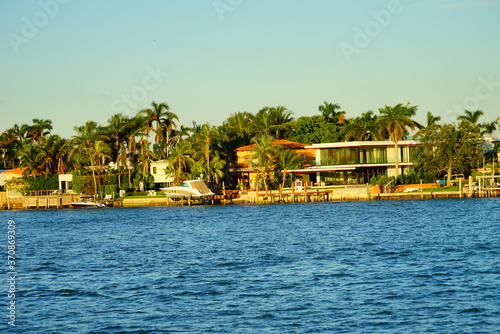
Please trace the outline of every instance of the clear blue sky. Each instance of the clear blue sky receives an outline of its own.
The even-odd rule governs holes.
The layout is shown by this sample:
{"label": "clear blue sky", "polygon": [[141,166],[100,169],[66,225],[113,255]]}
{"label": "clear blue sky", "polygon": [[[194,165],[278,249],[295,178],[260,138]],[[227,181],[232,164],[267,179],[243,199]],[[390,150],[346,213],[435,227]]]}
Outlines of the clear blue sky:
{"label": "clear blue sky", "polygon": [[463,109],[482,109],[485,113],[481,121],[492,121],[500,115],[500,0],[358,0],[354,1],[338,0],[152,0],[132,1],[110,0],[42,0],[36,1],[0,0],[0,132],[16,123],[31,123],[32,118],[52,119],[55,132],[67,138],[74,134],[73,128],[93,119],[104,124],[111,115],[118,112],[133,115],[139,110],[150,106],[151,101],[167,102],[179,117],[181,124],[190,125],[192,121],[220,125],[232,112],[243,111],[256,112],[264,106],[284,105],[294,112],[296,117],[318,114],[318,107],[324,100],[340,104],[350,118],[387,105],[409,102],[420,107],[416,120],[424,122],[427,111],[442,117],[444,123],[454,122]]}

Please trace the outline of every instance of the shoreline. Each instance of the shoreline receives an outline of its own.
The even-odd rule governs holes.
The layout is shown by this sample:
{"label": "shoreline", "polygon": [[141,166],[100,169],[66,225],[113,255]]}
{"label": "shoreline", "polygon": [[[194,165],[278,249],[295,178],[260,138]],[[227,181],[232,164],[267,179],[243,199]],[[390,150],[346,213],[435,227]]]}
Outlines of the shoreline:
{"label": "shoreline", "polygon": [[[247,205],[326,202],[357,201],[370,201],[402,199],[419,199],[462,198],[499,197],[500,191],[463,192],[465,191],[421,191],[374,194],[368,191],[366,187],[359,187],[354,189],[329,190],[309,189],[301,191],[250,191],[238,196],[231,196],[218,195],[208,203],[195,200],[172,200],[166,197],[136,198],[132,197],[119,199],[114,201],[112,207],[140,207],[173,206],[218,205]],[[72,208],[69,203],[74,200],[77,195],[67,196],[29,196],[10,198],[1,198],[0,203],[0,210],[40,210],[65,209]]]}

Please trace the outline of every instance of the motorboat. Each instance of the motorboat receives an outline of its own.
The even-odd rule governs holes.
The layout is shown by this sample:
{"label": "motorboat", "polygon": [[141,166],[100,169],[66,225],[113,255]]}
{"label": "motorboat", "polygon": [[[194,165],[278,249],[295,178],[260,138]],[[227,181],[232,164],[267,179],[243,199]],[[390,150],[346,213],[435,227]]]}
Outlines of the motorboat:
{"label": "motorboat", "polygon": [[70,205],[74,208],[103,208],[107,206],[103,203],[96,201],[94,197],[92,196],[81,196],[79,201],[70,203]]}
{"label": "motorboat", "polygon": [[163,188],[159,189],[164,192],[168,198],[175,199],[187,199],[189,198],[195,200],[209,200],[213,198],[215,194],[211,191],[203,180],[188,180],[182,182],[179,186],[175,186]]}

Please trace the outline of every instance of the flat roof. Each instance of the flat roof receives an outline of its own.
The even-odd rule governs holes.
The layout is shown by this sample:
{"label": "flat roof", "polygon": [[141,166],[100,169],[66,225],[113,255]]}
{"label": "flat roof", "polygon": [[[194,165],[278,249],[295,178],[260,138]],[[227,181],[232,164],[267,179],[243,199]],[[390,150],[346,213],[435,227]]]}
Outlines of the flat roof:
{"label": "flat roof", "polygon": [[[308,149],[313,149],[336,148],[361,147],[389,147],[394,146],[394,142],[388,140],[386,141],[359,141],[345,142],[325,143],[313,144],[304,148]],[[402,140],[397,142],[399,146],[413,146],[422,144],[417,140]]]}
{"label": "flat roof", "polygon": [[[320,166],[312,166],[309,168],[299,169],[287,171],[289,173],[307,173],[324,172],[347,171],[352,171],[361,168],[387,167],[391,167],[395,166],[395,163],[375,163],[373,164],[363,164],[341,165],[334,165],[326,166],[328,165]],[[411,166],[414,164],[411,162],[399,162],[399,166]]]}

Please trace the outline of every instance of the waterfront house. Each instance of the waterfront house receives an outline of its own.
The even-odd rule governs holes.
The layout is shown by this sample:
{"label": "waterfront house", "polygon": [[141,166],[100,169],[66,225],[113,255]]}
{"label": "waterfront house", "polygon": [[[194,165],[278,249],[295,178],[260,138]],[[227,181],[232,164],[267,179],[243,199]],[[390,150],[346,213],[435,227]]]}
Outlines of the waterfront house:
{"label": "waterfront house", "polygon": [[[238,184],[245,184],[247,187],[254,188],[257,175],[254,165],[252,161],[252,156],[257,145],[255,143],[250,145],[244,146],[236,149],[237,161],[234,171],[238,176]],[[291,150],[301,157],[306,167],[314,164],[315,158],[315,153],[314,149],[307,148],[306,144],[285,140],[275,140],[270,144],[274,146],[278,145],[283,147],[283,148]],[[308,182],[310,177],[306,174],[301,177],[304,177],[303,181]]]}
{"label": "waterfront house", "polygon": [[[27,168],[25,167],[18,167],[20,168],[9,169],[11,170],[6,170],[0,173],[0,187],[5,190],[5,182],[7,181],[15,178],[19,178],[23,176],[23,174]],[[9,197],[15,197],[22,196],[22,195],[19,191],[19,187],[10,187],[6,189],[8,198]]]}
{"label": "waterfront house", "polygon": [[[308,150],[314,150],[315,154],[315,162],[311,167],[293,171],[300,175],[309,175],[309,179],[314,183],[319,185],[338,184],[346,185],[349,184],[368,184],[373,176],[385,175],[389,177],[397,175],[395,165],[396,152],[393,141],[354,141],[352,142],[343,142],[314,144],[304,148]],[[415,149],[420,143],[415,140],[402,140],[398,141],[399,149],[398,156],[399,174],[404,174],[407,170],[413,166],[412,157]]]}
{"label": "waterfront house", "polygon": [[168,166],[168,160],[159,160],[157,161],[152,161],[150,165],[150,173],[154,179],[155,189],[158,190],[162,187],[170,186],[174,182],[174,178],[169,174],[167,174],[166,169]]}

